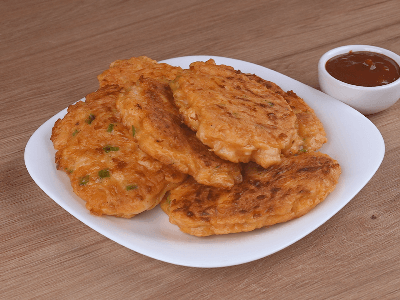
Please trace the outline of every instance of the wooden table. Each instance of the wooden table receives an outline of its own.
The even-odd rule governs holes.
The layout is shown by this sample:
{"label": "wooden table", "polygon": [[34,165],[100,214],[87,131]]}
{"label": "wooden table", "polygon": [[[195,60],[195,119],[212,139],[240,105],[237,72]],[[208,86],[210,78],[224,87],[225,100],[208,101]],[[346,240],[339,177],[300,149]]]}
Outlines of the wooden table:
{"label": "wooden table", "polygon": [[400,53],[400,1],[341,1],[242,1],[24,1],[0,1],[0,141],[0,299],[261,299],[400,299],[400,101],[388,110],[367,117],[379,128],[386,144],[386,153],[382,164],[369,183],[338,213],[318,229],[287,248],[267,257],[245,264],[222,268],[203,269],[179,266],[152,259],[121,246],[98,233],[70,215],[45,194],[29,176],[24,163],[24,148],[29,138],[39,126],[55,114],[98,88],[96,76],[108,67],[112,61],[142,55],[158,60],[187,55],[212,55],[229,57],[255,63],[277,71],[318,89],[317,63],[321,55],[330,49],[347,44],[367,44],[381,47]]}

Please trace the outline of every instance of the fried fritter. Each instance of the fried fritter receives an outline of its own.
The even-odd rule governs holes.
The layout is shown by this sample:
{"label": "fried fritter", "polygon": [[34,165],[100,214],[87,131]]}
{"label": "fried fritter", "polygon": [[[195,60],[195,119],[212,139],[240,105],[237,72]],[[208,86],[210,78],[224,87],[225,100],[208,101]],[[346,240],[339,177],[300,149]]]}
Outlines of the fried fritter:
{"label": "fried fritter", "polygon": [[167,214],[171,223],[177,225],[183,232],[197,236],[205,236],[217,234],[224,234],[249,231],[259,228],[285,222],[304,215],[326,198],[328,194],[334,190],[341,172],[340,165],[326,154],[316,152],[283,158],[281,162],[265,169],[254,163],[247,164],[244,173],[244,178],[242,183],[234,186],[230,191],[206,186],[196,183],[191,177],[176,188],[167,193],[160,205]]}
{"label": "fried fritter", "polygon": [[121,87],[127,87],[133,84],[142,76],[150,78],[156,78],[160,80],[166,80],[166,81],[174,79],[178,73],[182,70],[180,67],[174,67],[164,63],[160,63],[145,56],[138,57],[134,57],[126,60],[118,60],[111,63],[110,68],[97,77],[101,88],[108,85],[117,85]]}
{"label": "fried fritter", "polygon": [[194,132],[182,123],[178,108],[175,106],[171,90],[168,84],[165,84],[153,79],[141,77],[136,84],[128,89],[125,93],[121,93],[117,101],[117,107],[121,113],[123,123],[132,130],[142,150],[156,159],[175,168],[180,171],[192,175],[198,183],[224,188],[230,188],[235,184],[241,182],[242,177],[239,165],[219,158],[197,139]]}
{"label": "fried fritter", "polygon": [[316,115],[313,109],[307,105],[305,101],[292,91],[285,92],[276,84],[270,81],[265,80],[253,74],[246,74],[249,78],[257,81],[276,93],[282,96],[290,106],[297,118],[298,130],[299,135],[303,139],[303,143],[301,147],[301,151],[317,151],[323,144],[327,142],[326,134],[323,125]]}
{"label": "fried fritter", "polygon": [[57,120],[53,128],[51,139],[56,150],[56,164],[58,169],[67,173],[70,179],[73,191],[86,202],[86,208],[96,215],[111,215],[128,218],[152,208],[160,202],[165,192],[179,184],[185,178],[183,174],[157,161],[140,150],[127,128],[123,126],[115,103],[121,87],[115,86],[107,86],[87,96],[85,102],[81,101],[69,107],[67,115],[62,119]]}
{"label": "fried fritter", "polygon": [[254,161],[265,167],[280,161],[282,152],[297,153],[301,148],[302,140],[299,136],[296,126],[296,116],[284,98],[263,85],[228,66],[215,64],[213,60],[205,62],[195,62],[190,65],[190,69],[184,70],[170,83],[176,103],[185,122],[191,129],[195,131],[198,138],[222,158],[236,163]]}

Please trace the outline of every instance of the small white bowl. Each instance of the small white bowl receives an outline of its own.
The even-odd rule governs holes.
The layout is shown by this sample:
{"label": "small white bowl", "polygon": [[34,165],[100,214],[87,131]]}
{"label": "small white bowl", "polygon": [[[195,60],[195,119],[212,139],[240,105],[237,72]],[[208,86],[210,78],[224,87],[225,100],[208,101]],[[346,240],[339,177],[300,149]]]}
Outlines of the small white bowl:
{"label": "small white bowl", "polygon": [[351,106],[363,114],[370,114],[382,111],[393,105],[400,97],[400,79],[386,85],[373,87],[368,87],[352,85],[338,80],[329,74],[326,69],[326,62],[332,57],[352,51],[366,51],[378,53],[385,55],[393,59],[396,63],[400,65],[400,56],[393,52],[379,47],[364,45],[349,45],[333,49],[327,52],[320,58],[318,66],[318,72],[319,84],[322,91],[327,94]]}

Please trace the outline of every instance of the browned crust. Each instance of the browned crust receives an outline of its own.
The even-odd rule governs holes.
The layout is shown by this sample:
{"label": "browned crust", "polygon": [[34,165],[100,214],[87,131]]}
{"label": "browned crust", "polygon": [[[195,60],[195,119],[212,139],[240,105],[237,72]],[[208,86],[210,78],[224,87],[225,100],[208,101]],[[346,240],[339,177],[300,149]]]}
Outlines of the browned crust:
{"label": "browned crust", "polygon": [[248,164],[245,169],[243,182],[229,191],[201,185],[190,178],[178,187],[170,191],[169,195],[165,196],[161,204],[162,209],[169,215],[170,222],[179,226],[182,231],[197,236],[204,236],[249,231],[259,228],[285,222],[304,215],[326,198],[328,194],[334,190],[341,172],[339,164],[327,155],[317,152],[284,158],[281,163],[265,169],[253,163]]}

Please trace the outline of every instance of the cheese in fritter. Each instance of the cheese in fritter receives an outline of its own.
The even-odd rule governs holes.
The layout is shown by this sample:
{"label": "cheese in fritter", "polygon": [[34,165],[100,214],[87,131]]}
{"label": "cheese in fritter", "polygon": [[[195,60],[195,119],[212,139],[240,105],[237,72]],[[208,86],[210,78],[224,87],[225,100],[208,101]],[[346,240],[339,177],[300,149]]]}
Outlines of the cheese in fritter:
{"label": "cheese in fritter", "polygon": [[131,130],[138,142],[141,150],[158,160],[184,173],[189,174],[202,184],[225,188],[230,188],[242,180],[241,170],[239,165],[222,159],[217,156],[206,146],[197,139],[193,131],[183,124],[178,108],[175,106],[170,86],[156,80],[142,77],[132,86],[119,96],[117,106],[122,116],[123,123]]}
{"label": "cheese in fritter", "polygon": [[288,221],[304,215],[321,202],[334,190],[341,172],[338,162],[326,155],[318,152],[297,155],[283,158],[281,162],[265,169],[254,163],[246,164],[243,182],[234,186],[230,191],[202,185],[189,178],[179,186],[167,193],[160,205],[169,217],[170,222],[178,226],[181,231],[196,236],[203,236],[251,231],[255,229]]}

